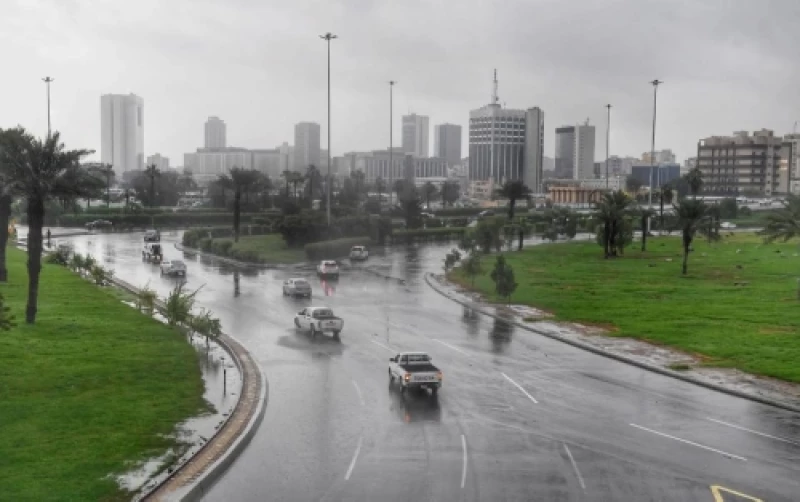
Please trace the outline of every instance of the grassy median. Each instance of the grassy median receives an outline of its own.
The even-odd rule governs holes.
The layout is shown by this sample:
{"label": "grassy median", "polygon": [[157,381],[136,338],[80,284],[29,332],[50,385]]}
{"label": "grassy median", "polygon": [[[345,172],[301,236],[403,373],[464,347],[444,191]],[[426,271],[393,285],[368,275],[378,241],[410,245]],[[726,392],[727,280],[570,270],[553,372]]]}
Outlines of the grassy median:
{"label": "grassy median", "polygon": [[[681,247],[678,237],[663,237],[650,240],[645,254],[638,250],[639,242],[626,250],[624,257],[604,261],[601,247],[594,243],[571,243],[542,245],[506,255],[519,285],[511,302],[535,306],[554,313],[558,319],[609,327],[611,335],[637,338],[673,347],[702,357],[708,365],[737,368],[755,374],[800,382],[800,306],[797,281],[800,276],[800,249],[796,243],[766,245],[754,234],[725,235],[723,242],[709,244],[698,236],[689,260],[689,275],[681,277]],[[494,285],[489,276],[495,258],[484,258],[485,273],[476,278],[474,287],[495,301]],[[449,276],[466,287],[472,282],[458,268]]]}
{"label": "grassy median", "polygon": [[129,470],[144,459],[162,454],[177,443],[170,436],[176,424],[207,408],[202,398],[203,385],[195,353],[182,335],[122,304],[113,290],[98,288],[65,269],[54,265],[43,265],[39,302],[39,312],[35,326],[24,324],[24,310],[27,291],[26,256],[22,251],[8,248],[9,283],[0,285],[0,290],[16,317],[17,327],[0,334],[0,500],[126,500],[131,497],[119,489],[112,475]]}
{"label": "grassy median", "polygon": [[246,253],[255,253],[261,263],[292,264],[304,261],[306,258],[303,248],[289,248],[286,244],[281,234],[266,234],[268,235],[248,236],[241,236],[238,243],[233,243],[231,249],[235,255],[235,250]]}

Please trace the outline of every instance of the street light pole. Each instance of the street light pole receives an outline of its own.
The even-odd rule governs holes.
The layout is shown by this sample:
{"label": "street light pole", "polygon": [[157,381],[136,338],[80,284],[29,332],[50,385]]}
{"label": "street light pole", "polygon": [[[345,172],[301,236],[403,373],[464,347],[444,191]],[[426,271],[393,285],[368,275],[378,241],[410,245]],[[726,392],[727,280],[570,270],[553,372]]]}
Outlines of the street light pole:
{"label": "street light pole", "polygon": [[657,100],[657,93],[658,85],[664,82],[655,79],[651,83],[654,89],[653,108],[652,140],[651,143],[651,165],[649,185],[649,206],[652,207],[653,180],[654,174],[654,162],[655,140],[656,122]]}
{"label": "street light pole", "polygon": [[609,190],[609,156],[610,134],[610,112],[612,105],[607,103],[607,126],[606,149],[606,161],[605,170],[606,186],[606,190]]}
{"label": "street light pole", "polygon": [[47,95],[47,110],[48,132],[48,140],[51,135],[51,128],[50,95],[50,83],[54,81],[54,79],[48,76],[42,79],[46,83]]}
{"label": "street light pole", "polygon": [[337,38],[337,36],[329,32],[324,35],[320,35],[320,38],[326,40],[327,44],[327,97],[328,101],[327,106],[327,129],[328,139],[327,144],[328,148],[327,161],[327,179],[326,188],[327,202],[326,206],[327,220],[327,224],[330,229],[331,222],[331,185],[332,183],[331,170],[331,112],[330,59],[330,41]]}
{"label": "street light pole", "polygon": [[393,178],[393,87],[397,81],[389,80],[390,90],[390,111],[389,130],[390,134],[389,157],[389,185],[390,197],[389,201],[390,215],[393,208],[393,193],[394,189]]}

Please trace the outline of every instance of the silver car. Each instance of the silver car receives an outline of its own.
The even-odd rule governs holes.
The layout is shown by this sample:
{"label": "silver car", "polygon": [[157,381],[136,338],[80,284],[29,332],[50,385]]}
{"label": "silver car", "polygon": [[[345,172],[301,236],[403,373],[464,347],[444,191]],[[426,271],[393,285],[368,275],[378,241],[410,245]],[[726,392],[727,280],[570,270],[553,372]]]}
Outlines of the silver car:
{"label": "silver car", "polygon": [[163,261],[160,266],[160,271],[162,276],[166,275],[169,276],[178,276],[185,277],[187,269],[186,265],[183,261],[179,260],[172,260],[170,261]]}
{"label": "silver car", "polygon": [[300,278],[290,278],[283,282],[283,296],[302,297],[306,297],[310,298],[312,294],[312,290],[310,284],[306,279]]}

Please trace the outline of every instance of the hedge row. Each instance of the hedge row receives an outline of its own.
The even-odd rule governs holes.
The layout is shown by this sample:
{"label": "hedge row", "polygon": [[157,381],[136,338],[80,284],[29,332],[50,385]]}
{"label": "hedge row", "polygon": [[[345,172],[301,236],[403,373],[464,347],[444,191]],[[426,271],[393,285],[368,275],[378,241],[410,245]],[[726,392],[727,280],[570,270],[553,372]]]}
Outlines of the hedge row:
{"label": "hedge row", "polygon": [[359,245],[368,245],[372,243],[370,237],[353,237],[349,238],[345,238],[318,242],[305,245],[304,250],[308,259],[313,260],[332,259],[349,255],[352,246]]}
{"label": "hedge row", "polygon": [[[57,225],[68,227],[83,227],[88,223],[100,219],[111,221],[116,228],[157,226],[161,227],[203,225],[213,225],[232,224],[233,215],[229,213],[212,213],[204,212],[193,213],[187,212],[185,213],[165,213],[149,215],[145,214],[122,214],[118,215],[106,214],[94,214],[62,215],[58,217]],[[255,217],[262,216],[258,213],[243,213],[240,220],[244,223],[250,222]]]}
{"label": "hedge row", "polygon": [[233,240],[224,238],[211,238],[205,237],[198,240],[196,244],[197,248],[205,252],[215,254],[213,255],[234,259],[240,261],[252,263],[262,263],[259,253],[253,250],[243,250],[233,248]]}
{"label": "hedge row", "polygon": [[[225,227],[218,227],[191,229],[185,231],[182,240],[183,245],[189,247],[202,249],[199,245],[200,240],[208,238],[233,238],[233,231],[232,227],[227,226]],[[272,225],[253,225],[245,224],[240,227],[240,235],[264,235],[274,233]]]}
{"label": "hedge row", "polygon": [[465,227],[443,227],[441,228],[411,229],[407,230],[395,230],[391,236],[392,242],[404,241],[425,240],[443,241],[455,239],[460,239],[468,229]]}
{"label": "hedge row", "polygon": [[[490,208],[482,207],[465,207],[461,208],[446,208],[434,211],[436,217],[475,216],[486,210],[494,211],[495,215],[507,213],[508,209],[505,207],[494,207]],[[519,201],[515,207],[515,215],[527,214],[528,210],[525,206],[525,202],[523,200],[521,205]]]}

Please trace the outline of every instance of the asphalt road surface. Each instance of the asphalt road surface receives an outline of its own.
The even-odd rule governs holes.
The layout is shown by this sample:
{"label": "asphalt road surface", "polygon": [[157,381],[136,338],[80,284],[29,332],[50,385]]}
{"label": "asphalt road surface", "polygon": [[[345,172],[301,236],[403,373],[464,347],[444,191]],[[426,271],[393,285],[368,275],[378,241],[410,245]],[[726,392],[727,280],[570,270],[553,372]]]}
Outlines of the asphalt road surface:
{"label": "asphalt road surface", "polygon": [[[441,270],[442,258],[449,246],[425,246],[376,250],[366,264],[344,266],[337,283],[317,280],[312,265],[293,270],[239,271],[215,261],[182,254],[174,248],[178,233],[163,236],[167,259],[183,257],[188,266],[187,287],[199,290],[197,303],[214,311],[226,329],[250,349],[269,379],[269,402],[264,421],[250,445],[204,499],[210,501],[626,501],[800,501],[800,416],[670,379],[544,338],[470,311],[437,294],[424,283],[424,272]],[[148,284],[164,296],[178,280],[160,277],[158,267],[141,262],[142,233],[71,237],[78,252],[89,252],[115,270],[116,276],[139,286]],[[445,376],[438,399],[423,393],[403,397],[388,382],[388,358],[402,350],[427,351]],[[330,306],[346,323],[339,343],[326,336],[315,340],[293,328],[293,314],[310,304]],[[314,293],[309,301],[283,297],[282,280],[298,276],[310,279]],[[404,284],[366,272],[370,268],[406,280]]]}

